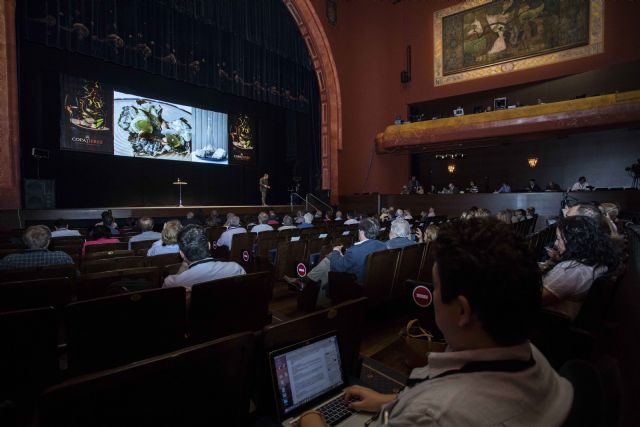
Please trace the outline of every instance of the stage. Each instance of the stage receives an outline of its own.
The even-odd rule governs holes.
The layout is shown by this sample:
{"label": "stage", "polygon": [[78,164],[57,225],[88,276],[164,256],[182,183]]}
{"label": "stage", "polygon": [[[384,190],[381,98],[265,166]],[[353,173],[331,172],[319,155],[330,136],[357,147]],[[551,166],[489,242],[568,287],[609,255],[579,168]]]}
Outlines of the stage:
{"label": "stage", "polygon": [[20,228],[34,224],[51,224],[60,218],[79,225],[89,222],[100,222],[102,211],[111,210],[115,219],[121,220],[146,216],[158,219],[184,218],[188,212],[192,211],[198,217],[202,219],[208,216],[213,209],[217,210],[219,215],[223,216],[230,212],[240,215],[255,215],[261,211],[273,210],[279,214],[295,213],[299,210],[305,210],[305,205],[277,205],[263,206],[259,205],[217,206],[156,206],[134,207],[107,207],[64,209],[20,210],[0,210],[0,230],[4,230]]}

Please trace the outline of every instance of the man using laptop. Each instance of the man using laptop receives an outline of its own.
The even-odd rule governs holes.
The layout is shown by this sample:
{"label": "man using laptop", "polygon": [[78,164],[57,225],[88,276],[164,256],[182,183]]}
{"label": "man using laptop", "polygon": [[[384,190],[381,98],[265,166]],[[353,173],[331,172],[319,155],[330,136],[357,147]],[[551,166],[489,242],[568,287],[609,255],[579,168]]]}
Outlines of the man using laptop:
{"label": "man using laptop", "polygon": [[[447,353],[430,353],[428,366],[414,369],[404,390],[397,395],[385,395],[357,385],[345,391],[345,400],[359,399],[350,406],[358,411],[379,412],[372,426],[391,425],[395,427],[414,426],[468,426],[481,424],[485,426],[561,426],[569,413],[573,398],[573,390],[570,383],[555,372],[544,357],[529,341],[530,333],[540,306],[541,294],[541,276],[535,261],[528,253],[524,241],[507,227],[490,218],[474,218],[470,220],[447,224],[442,228],[436,242],[436,262],[433,268],[435,318],[449,345]],[[309,411],[301,415],[298,424],[302,427],[325,426],[324,416],[319,411]]]}

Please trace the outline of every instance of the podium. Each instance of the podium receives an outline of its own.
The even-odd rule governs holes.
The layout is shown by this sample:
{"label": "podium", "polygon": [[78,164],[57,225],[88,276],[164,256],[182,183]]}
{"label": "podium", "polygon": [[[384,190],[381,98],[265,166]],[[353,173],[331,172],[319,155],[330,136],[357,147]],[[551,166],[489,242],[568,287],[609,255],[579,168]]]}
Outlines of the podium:
{"label": "podium", "polygon": [[185,181],[181,181],[179,177],[176,181],[171,184],[176,185],[177,185],[179,189],[179,207],[183,207],[182,200],[182,189],[183,185],[187,185],[189,183]]}

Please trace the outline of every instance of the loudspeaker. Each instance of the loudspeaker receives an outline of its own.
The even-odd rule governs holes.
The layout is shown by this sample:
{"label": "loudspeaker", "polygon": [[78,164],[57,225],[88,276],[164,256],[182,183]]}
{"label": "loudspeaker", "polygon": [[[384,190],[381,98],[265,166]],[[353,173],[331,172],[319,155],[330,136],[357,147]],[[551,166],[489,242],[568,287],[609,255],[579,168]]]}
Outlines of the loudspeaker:
{"label": "loudspeaker", "polygon": [[55,208],[55,180],[28,179],[24,179],[25,209],[51,209]]}

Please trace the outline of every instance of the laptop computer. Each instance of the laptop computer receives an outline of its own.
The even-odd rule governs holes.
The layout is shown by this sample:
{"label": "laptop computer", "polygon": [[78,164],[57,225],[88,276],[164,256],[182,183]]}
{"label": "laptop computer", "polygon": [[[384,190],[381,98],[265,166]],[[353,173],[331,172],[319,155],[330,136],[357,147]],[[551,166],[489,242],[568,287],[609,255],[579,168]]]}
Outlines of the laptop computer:
{"label": "laptop computer", "polygon": [[374,414],[358,413],[350,409],[344,399],[343,392],[347,385],[342,369],[337,335],[335,331],[271,352],[269,356],[272,382],[276,399],[278,418],[283,426],[290,427],[303,412],[310,410],[316,410],[323,413],[326,423],[332,426],[347,427],[355,426],[362,427]]}

